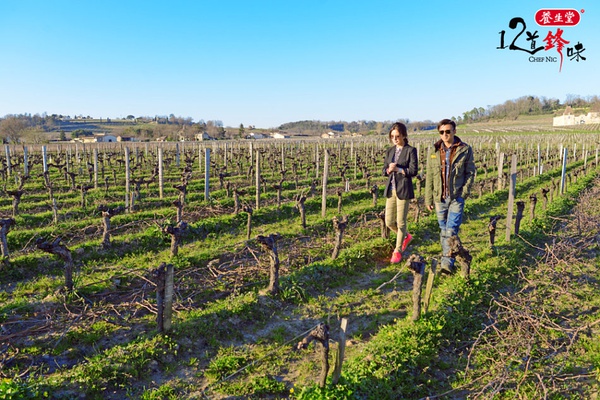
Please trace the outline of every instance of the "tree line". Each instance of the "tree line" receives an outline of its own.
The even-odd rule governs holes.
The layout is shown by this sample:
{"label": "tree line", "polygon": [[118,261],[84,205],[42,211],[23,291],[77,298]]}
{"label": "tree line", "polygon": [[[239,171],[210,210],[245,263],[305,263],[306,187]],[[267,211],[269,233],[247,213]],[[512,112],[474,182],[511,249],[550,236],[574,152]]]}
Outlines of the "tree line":
{"label": "tree line", "polygon": [[523,96],[512,100],[508,100],[501,104],[490,106],[486,109],[482,107],[476,107],[469,111],[464,112],[463,115],[454,119],[459,123],[463,123],[484,122],[492,120],[515,120],[522,115],[532,115],[553,114],[569,106],[575,109],[584,109],[590,111],[600,111],[600,97],[596,95],[585,98],[575,95],[567,95],[565,103],[561,103],[558,99],[533,96]]}
{"label": "tree line", "polygon": [[[150,117],[136,117],[129,114],[125,120],[112,121],[108,118],[96,120],[90,117],[78,116],[74,118],[57,114],[49,115],[45,114],[9,114],[0,119],[0,139],[5,143],[46,143],[51,139],[68,140],[74,138],[71,133],[76,130],[76,136],[93,133],[93,129],[86,127],[73,127],[75,122],[92,121],[96,130],[123,136],[132,136],[140,140],[155,140],[159,138],[176,141],[182,138],[192,141],[197,133],[206,133],[214,139],[233,139],[242,137],[245,130],[236,128],[225,129],[221,120],[193,122],[193,118],[170,115]],[[485,108],[475,107],[459,116],[451,117],[459,124],[464,124],[494,120],[514,120],[523,115],[537,115],[558,113],[567,106],[583,111],[600,112],[600,99],[598,95],[585,97],[569,94],[563,104],[559,99],[533,96],[524,96]],[[419,121],[410,121],[407,117],[393,121],[376,121],[370,120],[348,121],[330,121],[306,120],[286,123],[279,126],[277,130],[305,136],[319,136],[330,131],[347,134],[374,135],[385,134],[394,122],[404,122],[410,131],[434,129],[437,123],[431,120]]]}
{"label": "tree line", "polygon": [[138,117],[129,114],[126,119],[97,118],[78,116],[74,118],[68,115],[26,114],[8,114],[0,119],[0,139],[4,143],[31,143],[35,144],[46,143],[53,139],[64,141],[101,132],[110,133],[116,136],[131,136],[141,140],[155,140],[160,137],[176,141],[183,137],[187,140],[193,140],[196,134],[205,132],[217,139],[227,139],[227,133],[221,120],[204,120],[194,123],[192,118],[176,116],[172,114],[168,116]]}

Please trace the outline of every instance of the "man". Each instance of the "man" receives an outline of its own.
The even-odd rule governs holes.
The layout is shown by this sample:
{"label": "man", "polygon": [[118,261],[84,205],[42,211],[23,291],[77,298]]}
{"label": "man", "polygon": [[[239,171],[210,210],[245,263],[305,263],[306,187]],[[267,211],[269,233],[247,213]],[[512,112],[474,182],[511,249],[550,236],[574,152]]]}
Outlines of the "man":
{"label": "man", "polygon": [[461,140],[456,134],[456,122],[449,119],[442,119],[437,126],[441,139],[434,144],[435,150],[428,161],[426,181],[425,204],[431,210],[435,209],[440,229],[440,240],[442,248],[441,270],[447,273],[454,272],[454,259],[451,255],[450,248],[448,241],[451,236],[458,235],[463,216],[465,198],[469,195],[476,173],[472,148]]}

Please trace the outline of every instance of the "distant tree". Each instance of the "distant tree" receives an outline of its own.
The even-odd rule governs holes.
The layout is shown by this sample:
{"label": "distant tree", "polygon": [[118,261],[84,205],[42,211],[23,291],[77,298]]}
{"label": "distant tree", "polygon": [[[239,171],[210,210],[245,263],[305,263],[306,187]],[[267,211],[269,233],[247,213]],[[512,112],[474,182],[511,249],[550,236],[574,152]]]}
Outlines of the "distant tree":
{"label": "distant tree", "polygon": [[567,94],[566,97],[566,104],[569,105],[574,108],[581,107],[586,103],[584,99],[582,99],[579,95],[571,94]]}
{"label": "distant tree", "polygon": [[240,124],[238,132],[240,138],[244,137],[245,129],[244,130],[244,125],[242,124]]}
{"label": "distant tree", "polygon": [[55,115],[50,115],[52,116],[46,116],[43,121],[43,123],[42,123],[46,131],[47,130],[51,130],[56,127],[57,123],[58,123],[57,119]]}
{"label": "distant tree", "polygon": [[91,136],[93,135],[92,131],[82,129],[78,129],[71,132],[71,137],[73,138],[77,138],[85,136]]}
{"label": "distant tree", "polygon": [[0,136],[4,142],[18,143],[21,135],[24,130],[28,128],[28,124],[26,119],[15,116],[8,116],[8,117],[0,121]]}
{"label": "distant tree", "polygon": [[206,124],[206,131],[211,137],[218,138],[224,138],[225,130],[224,130],[222,122],[217,120],[209,120]]}
{"label": "distant tree", "polygon": [[38,127],[32,127],[22,131],[20,139],[20,142],[25,143],[37,144],[48,143],[48,134]]}
{"label": "distant tree", "polygon": [[597,96],[593,96],[590,100],[590,111],[595,112],[600,112],[600,98]]}
{"label": "distant tree", "polygon": [[126,119],[129,120],[135,120],[135,116],[133,115],[127,115]]}
{"label": "distant tree", "polygon": [[[344,130],[344,124],[342,123],[337,123],[329,125],[329,129],[334,130],[332,131],[343,132]],[[348,124],[352,126],[353,127],[348,129],[354,129],[355,124],[356,125],[353,121],[352,123]]]}

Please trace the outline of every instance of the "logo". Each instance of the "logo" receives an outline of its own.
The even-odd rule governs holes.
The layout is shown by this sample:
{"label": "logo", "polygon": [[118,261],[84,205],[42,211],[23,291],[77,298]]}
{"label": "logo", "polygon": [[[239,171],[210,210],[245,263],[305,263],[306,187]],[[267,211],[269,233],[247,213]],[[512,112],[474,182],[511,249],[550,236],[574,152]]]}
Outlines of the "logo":
{"label": "logo", "polygon": [[581,19],[581,15],[577,10],[573,9],[541,9],[536,12],[535,17],[535,21],[538,25],[543,26],[569,26],[569,27],[577,25]]}
{"label": "logo", "polygon": [[[539,9],[534,16],[534,22],[543,28],[532,32],[527,29],[526,21],[521,17],[514,17],[509,21],[508,26],[511,31],[502,30],[499,32],[500,38],[500,44],[496,49],[525,52],[529,54],[528,61],[536,63],[547,62],[559,62],[559,72],[561,72],[564,60],[578,62],[587,60],[583,54],[586,49],[582,43],[571,38],[571,30],[567,35],[564,30],[574,27],[580,23],[585,10],[578,11],[574,9]],[[546,35],[544,28],[549,28]]]}

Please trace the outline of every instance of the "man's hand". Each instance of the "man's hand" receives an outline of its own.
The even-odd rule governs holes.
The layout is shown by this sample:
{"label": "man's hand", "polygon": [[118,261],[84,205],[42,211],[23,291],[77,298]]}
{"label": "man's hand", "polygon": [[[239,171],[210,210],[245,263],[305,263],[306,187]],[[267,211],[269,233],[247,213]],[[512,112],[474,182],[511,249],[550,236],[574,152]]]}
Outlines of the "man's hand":
{"label": "man's hand", "polygon": [[428,208],[431,212],[432,211],[434,210],[434,206],[433,205],[429,205]]}

